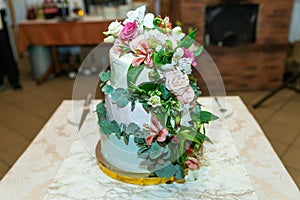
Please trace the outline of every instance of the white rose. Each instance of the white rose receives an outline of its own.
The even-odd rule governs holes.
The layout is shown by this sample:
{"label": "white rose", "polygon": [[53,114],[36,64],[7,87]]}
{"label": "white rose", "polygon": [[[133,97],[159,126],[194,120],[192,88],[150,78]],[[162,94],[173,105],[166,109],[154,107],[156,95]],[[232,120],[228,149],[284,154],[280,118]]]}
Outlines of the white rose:
{"label": "white rose", "polygon": [[192,87],[188,87],[188,88],[179,99],[183,104],[187,104],[192,102],[194,100],[195,96],[194,89],[193,91]]}
{"label": "white rose", "polygon": [[118,36],[122,30],[123,28],[123,24],[122,26],[121,22],[118,22],[117,20],[113,22],[108,26],[108,31],[103,33],[106,35],[111,36]]}
{"label": "white rose", "polygon": [[166,82],[166,86],[168,90],[169,90],[174,94],[177,96],[181,96],[189,86],[189,80],[187,75],[177,70],[173,70],[165,73]]}
{"label": "white rose", "polygon": [[113,43],[115,39],[113,36],[109,36],[105,38],[104,41],[106,43]]}
{"label": "white rose", "polygon": [[182,71],[187,74],[191,74],[192,70],[191,66],[193,61],[193,59],[191,58],[182,58],[178,60],[177,65],[177,69],[181,71]]}

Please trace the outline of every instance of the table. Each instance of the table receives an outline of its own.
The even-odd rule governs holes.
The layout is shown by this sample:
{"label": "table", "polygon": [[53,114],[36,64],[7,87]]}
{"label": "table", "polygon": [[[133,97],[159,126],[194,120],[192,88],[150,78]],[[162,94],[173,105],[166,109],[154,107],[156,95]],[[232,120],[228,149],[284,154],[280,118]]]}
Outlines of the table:
{"label": "table", "polygon": [[[65,99],[40,132],[20,158],[1,181],[0,186],[0,194],[6,199],[44,199],[47,195],[47,191],[69,150],[72,144],[76,139],[76,127],[68,123],[66,119],[67,114],[71,111],[73,101]],[[229,130],[240,155],[243,164],[254,186],[258,199],[276,199],[280,200],[287,199],[300,199],[300,192],[273,149],[259,126],[239,97],[235,96],[231,97],[226,97],[227,102],[234,108],[234,114],[225,120],[224,129]],[[212,98],[201,98],[201,102],[208,103],[213,99]],[[87,121],[94,120],[92,114],[87,116]],[[78,101],[83,104],[84,101]]]}
{"label": "table", "polygon": [[89,17],[87,16],[75,21],[62,21],[58,19],[40,20],[29,20],[20,22],[18,28],[18,50],[20,54],[24,53],[30,45],[36,46],[40,45],[45,46],[52,46],[52,54],[54,63],[52,68],[41,77],[38,81],[38,83],[45,81],[52,72],[59,73],[61,69],[58,63],[57,57],[56,46],[73,45],[97,45],[101,43],[105,37],[102,33],[107,30],[108,25],[110,24],[111,20],[106,20],[100,17]]}

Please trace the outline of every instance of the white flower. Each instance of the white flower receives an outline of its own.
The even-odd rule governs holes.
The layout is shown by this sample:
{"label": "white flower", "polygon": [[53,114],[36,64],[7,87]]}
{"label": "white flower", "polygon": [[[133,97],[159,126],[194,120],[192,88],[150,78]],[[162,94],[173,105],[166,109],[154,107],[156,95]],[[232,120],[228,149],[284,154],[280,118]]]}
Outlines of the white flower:
{"label": "white flower", "polygon": [[114,36],[109,36],[105,38],[104,41],[106,43],[113,43],[115,39]]}
{"label": "white flower", "polygon": [[168,39],[167,35],[163,34],[163,33],[156,29],[151,30],[147,31],[144,32],[145,38],[149,40],[155,41],[159,44],[158,45],[164,46],[166,42],[167,38]]}
{"label": "white flower", "polygon": [[146,7],[144,6],[140,6],[142,7],[139,7],[135,10],[134,11],[130,11],[127,13],[127,17],[128,17],[124,22],[125,25],[128,21],[131,22],[136,21],[140,23],[144,18]]}
{"label": "white flower", "polygon": [[177,61],[181,58],[183,57],[184,53],[184,52],[182,48],[177,48],[174,54],[173,55],[172,60],[176,62]]}
{"label": "white flower", "polygon": [[104,32],[105,35],[109,36],[113,36],[117,37],[119,35],[123,28],[123,24],[122,26],[121,22],[118,22],[117,20],[113,22],[108,26],[108,31]]}
{"label": "white flower", "polygon": [[143,25],[138,29],[142,29],[139,31],[143,32],[143,28],[142,26],[144,26],[150,29],[154,28],[153,19],[154,21],[154,14],[150,13],[145,14],[146,7],[144,6],[140,6],[142,7],[138,7],[136,10],[132,11],[129,11],[127,14],[127,19],[125,19],[123,23],[124,25],[128,22],[131,22],[136,21],[139,25]]}
{"label": "white flower", "polygon": [[172,36],[174,40],[179,41],[185,36],[185,35],[182,30],[181,27],[177,26],[173,28],[172,31]]}
{"label": "white flower", "polygon": [[150,13],[146,14],[146,15],[143,20],[143,25],[148,28],[150,29],[154,28],[154,26],[153,21],[155,16],[153,15],[155,14]]}
{"label": "white flower", "polygon": [[153,96],[151,96],[148,101],[148,105],[150,105],[154,107],[160,106],[161,104],[160,105],[160,100],[161,100],[159,96],[155,95]]}
{"label": "white flower", "polygon": [[192,70],[191,67],[193,60],[192,58],[180,58],[177,63],[177,69],[181,71],[182,71],[187,74],[191,74]]}
{"label": "white flower", "polygon": [[189,80],[187,75],[177,70],[173,70],[165,73],[166,83],[166,88],[171,91],[171,92],[177,96],[181,96],[189,86]]}
{"label": "white flower", "polygon": [[168,64],[162,65],[160,69],[163,71],[168,71],[172,69],[174,69],[174,65],[176,64],[172,63],[170,64]]}
{"label": "white flower", "polygon": [[194,100],[195,96],[194,89],[193,91],[192,87],[188,87],[187,89],[179,99],[183,104],[187,104],[192,102]]}

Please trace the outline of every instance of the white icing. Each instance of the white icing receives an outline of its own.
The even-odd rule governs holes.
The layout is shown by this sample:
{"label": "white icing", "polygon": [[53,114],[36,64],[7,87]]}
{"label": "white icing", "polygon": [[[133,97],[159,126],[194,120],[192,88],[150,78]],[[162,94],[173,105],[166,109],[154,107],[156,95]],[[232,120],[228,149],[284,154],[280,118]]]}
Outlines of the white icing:
{"label": "white icing", "polygon": [[[112,85],[116,88],[127,88],[127,73],[128,69],[131,64],[133,59],[133,55],[130,53],[122,55],[121,57],[117,54],[111,49],[109,53],[111,72],[111,81]],[[139,76],[135,84],[138,85],[144,82],[149,82],[148,73],[152,70],[150,69],[145,67]]]}
{"label": "white icing", "polygon": [[149,173],[149,172],[146,165],[142,165],[142,164],[144,160],[137,157],[137,152],[138,148],[134,142],[134,137],[130,135],[128,145],[126,145],[122,136],[119,140],[114,134],[109,135],[109,137],[105,136],[106,135],[101,134],[101,152],[104,158],[108,163],[117,168],[123,171],[137,173]]}
{"label": "white icing", "polygon": [[142,128],[145,123],[148,124],[150,123],[150,119],[151,117],[144,109],[141,104],[137,102],[134,110],[132,112],[131,109],[131,105],[130,103],[126,106],[122,108],[119,108],[116,104],[112,103],[111,98],[111,96],[106,96],[105,101],[106,105],[106,109],[107,115],[110,120],[114,120],[120,124],[121,123],[128,125],[133,122],[137,124],[138,126]]}

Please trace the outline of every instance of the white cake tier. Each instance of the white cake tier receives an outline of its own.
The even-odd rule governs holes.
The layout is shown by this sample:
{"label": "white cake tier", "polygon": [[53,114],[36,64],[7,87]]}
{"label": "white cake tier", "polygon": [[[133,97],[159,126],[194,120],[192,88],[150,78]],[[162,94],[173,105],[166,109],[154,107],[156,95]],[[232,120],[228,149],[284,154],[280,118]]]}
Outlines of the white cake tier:
{"label": "white cake tier", "polygon": [[[137,156],[138,147],[134,142],[134,137],[130,135],[128,145],[125,144],[123,137],[119,140],[113,133],[108,137],[102,134],[101,135],[101,152],[107,162],[112,165],[124,171],[138,173],[149,173],[146,166],[142,166],[143,159],[139,159]],[[133,122],[142,128],[145,123],[150,124],[150,115],[145,111],[140,103],[137,104],[133,112],[131,112],[131,105],[129,104],[123,108],[119,108],[116,104],[112,103],[110,96],[106,96],[105,102],[106,106],[106,110],[109,120],[115,120],[119,124],[123,123],[123,124],[127,125]]]}
{"label": "white cake tier", "polygon": [[[130,53],[120,56],[114,52],[112,48],[110,49],[109,55],[111,71],[111,81],[112,85],[116,88],[127,88],[127,73],[128,69],[131,64],[133,59],[133,55]],[[151,69],[145,68],[144,69],[139,76],[135,84],[138,85],[141,83],[145,82],[149,82],[148,74]]]}

